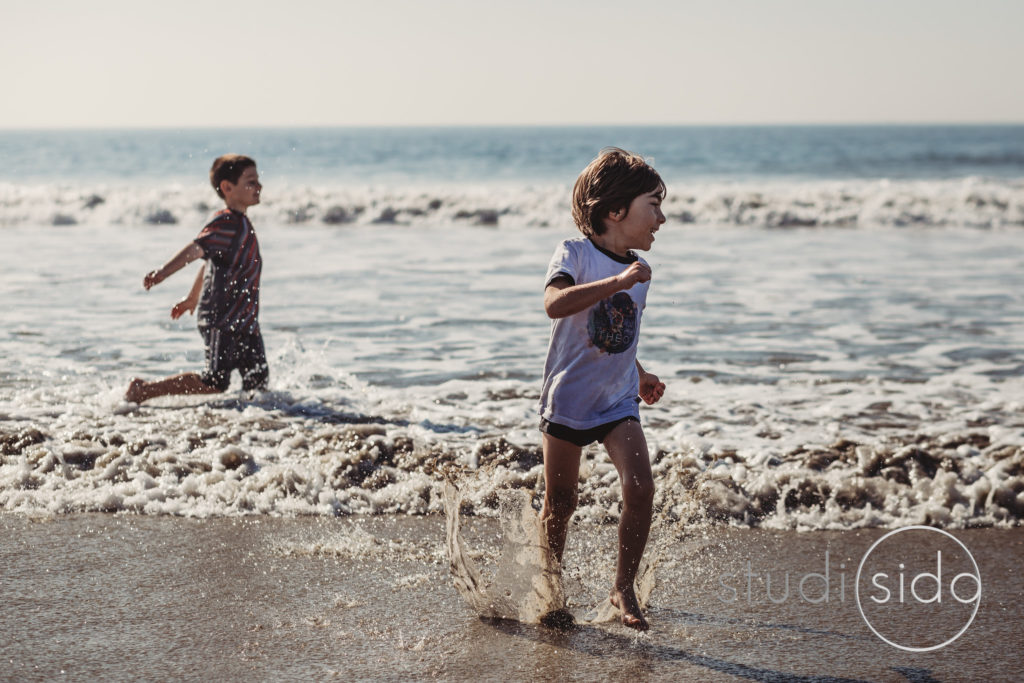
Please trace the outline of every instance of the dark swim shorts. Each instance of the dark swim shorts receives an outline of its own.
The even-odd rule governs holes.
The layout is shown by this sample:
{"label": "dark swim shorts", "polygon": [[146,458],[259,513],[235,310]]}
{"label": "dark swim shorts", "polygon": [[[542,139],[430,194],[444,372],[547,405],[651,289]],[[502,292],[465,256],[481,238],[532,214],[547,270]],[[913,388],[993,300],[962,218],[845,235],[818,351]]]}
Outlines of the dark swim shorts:
{"label": "dark swim shorts", "polygon": [[578,430],[541,418],[540,431],[554,437],[571,443],[582,448],[596,441],[602,443],[609,433],[620,424],[627,421],[640,421],[634,416],[628,416],[585,430]]}
{"label": "dark swim shorts", "polygon": [[203,383],[222,391],[228,390],[232,370],[238,369],[242,376],[242,387],[247,391],[266,389],[269,373],[261,332],[233,333],[210,327],[200,329],[206,345],[206,371],[200,376]]}

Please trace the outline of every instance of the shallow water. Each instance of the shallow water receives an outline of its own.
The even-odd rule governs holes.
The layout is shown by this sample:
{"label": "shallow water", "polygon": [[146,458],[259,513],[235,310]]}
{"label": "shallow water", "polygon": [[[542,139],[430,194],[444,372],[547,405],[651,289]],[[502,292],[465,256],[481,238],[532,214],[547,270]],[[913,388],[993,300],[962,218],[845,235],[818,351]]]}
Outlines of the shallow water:
{"label": "shallow water", "polygon": [[[855,564],[883,530],[803,533],[709,527],[658,526],[648,554],[661,556],[648,613],[653,631],[641,637],[614,623],[563,631],[511,621],[481,620],[460,598],[449,576],[442,519],[400,517],[184,519],[164,516],[84,514],[51,518],[2,515],[0,606],[0,678],[24,680],[107,677],[152,679],[335,678],[344,680],[434,678],[477,681],[481,678],[707,680],[861,680],[900,681],[1015,680],[1022,663],[1017,630],[1024,615],[1024,585],[1018,568],[1024,557],[1024,541],[1018,528],[956,531],[977,561],[984,587],[978,615],[959,639],[935,652],[908,653],[883,643],[868,629],[848,591],[841,602],[833,572],[829,605],[796,599],[777,605],[766,600],[762,576],[819,572],[827,551],[835,573],[840,562]],[[576,524],[570,532],[566,563],[570,602],[581,609],[600,600],[610,583],[614,527]],[[484,569],[492,568],[500,548],[497,520],[475,517],[463,520],[467,541]],[[747,561],[754,566],[753,599],[723,602],[722,573],[745,570]],[[807,595],[819,597],[821,588],[807,584]],[[930,551],[926,539],[912,544]]]}
{"label": "shallow water", "polygon": [[[234,390],[225,397],[164,398],[134,409],[121,401],[129,376],[157,377],[202,367],[202,346],[192,319],[170,321],[167,311],[190,285],[192,269],[147,293],[140,288],[141,275],[193,237],[193,228],[13,228],[4,230],[0,291],[5,303],[0,380],[0,509],[32,511],[128,510],[189,515],[395,512],[440,513],[442,469],[462,469],[473,505],[483,511],[500,487],[539,487],[535,405],[549,326],[540,309],[540,285],[553,244],[571,232],[546,229],[265,227],[253,210],[266,261],[261,318],[271,366],[270,391],[250,399]],[[758,230],[666,225],[650,253],[654,278],[640,346],[640,360],[669,384],[663,402],[642,412],[659,482],[658,505],[681,519],[697,514],[775,528],[835,528],[922,523],[954,527],[1016,524],[1024,515],[1024,372],[1024,280],[1016,233],[971,230]],[[617,493],[605,455],[593,450],[581,514],[598,520],[617,515]]]}

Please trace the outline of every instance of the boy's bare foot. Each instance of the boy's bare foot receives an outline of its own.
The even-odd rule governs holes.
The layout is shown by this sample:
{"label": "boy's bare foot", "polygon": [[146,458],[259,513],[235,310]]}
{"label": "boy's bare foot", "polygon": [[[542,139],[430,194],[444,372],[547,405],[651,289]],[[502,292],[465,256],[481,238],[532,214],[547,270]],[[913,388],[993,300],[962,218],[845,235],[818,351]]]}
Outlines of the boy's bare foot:
{"label": "boy's bare foot", "polygon": [[631,586],[625,589],[614,588],[609,596],[610,602],[618,608],[622,612],[622,616],[621,620],[623,625],[641,631],[647,631],[650,627],[643,615],[633,587]]}
{"label": "boy's bare foot", "polygon": [[145,384],[144,380],[137,378],[131,378],[128,389],[125,394],[124,399],[129,402],[138,403],[142,403],[142,389]]}

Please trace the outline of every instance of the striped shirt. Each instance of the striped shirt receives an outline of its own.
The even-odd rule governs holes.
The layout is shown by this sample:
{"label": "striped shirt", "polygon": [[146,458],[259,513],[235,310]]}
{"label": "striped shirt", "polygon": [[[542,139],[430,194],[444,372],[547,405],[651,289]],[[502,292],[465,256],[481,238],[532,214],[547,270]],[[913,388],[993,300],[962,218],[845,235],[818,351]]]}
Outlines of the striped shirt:
{"label": "striped shirt", "polygon": [[227,209],[217,213],[211,222],[204,227],[194,242],[202,248],[207,262],[202,294],[198,306],[198,322],[201,329],[211,327],[230,332],[258,332],[259,293],[262,262],[257,239],[251,223],[244,214]]}

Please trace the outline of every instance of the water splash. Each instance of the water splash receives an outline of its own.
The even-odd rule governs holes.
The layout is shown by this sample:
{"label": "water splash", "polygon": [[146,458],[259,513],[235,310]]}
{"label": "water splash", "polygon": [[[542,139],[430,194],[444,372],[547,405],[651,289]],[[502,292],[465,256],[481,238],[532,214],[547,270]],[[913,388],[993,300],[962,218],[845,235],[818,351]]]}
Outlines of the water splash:
{"label": "water splash", "polygon": [[[562,568],[548,547],[544,526],[532,505],[530,492],[519,489],[498,492],[501,533],[501,551],[492,577],[488,580],[478,567],[461,534],[460,512],[462,497],[456,484],[448,480],[444,490],[447,548],[451,572],[457,590],[471,608],[483,617],[515,620],[527,623],[541,623],[553,613],[568,614],[567,604],[588,600],[590,596],[579,596],[586,591],[578,581],[563,581]],[[656,584],[655,571],[659,555],[652,560],[643,558],[636,582],[636,594],[642,609],[646,607]],[[586,623],[599,624],[617,621],[622,612],[605,597],[597,606],[581,615]],[[566,619],[559,619],[552,623],[564,623]]]}
{"label": "water splash", "polygon": [[498,493],[502,540],[502,546],[494,576],[488,580],[476,565],[460,533],[460,517],[461,495],[455,483],[447,482],[444,491],[447,547],[451,571],[456,588],[469,605],[482,617],[516,620],[527,623],[539,623],[545,615],[564,608],[566,603],[560,578],[560,566],[548,547],[544,529],[536,512],[532,507],[529,493],[521,490],[503,491]]}

